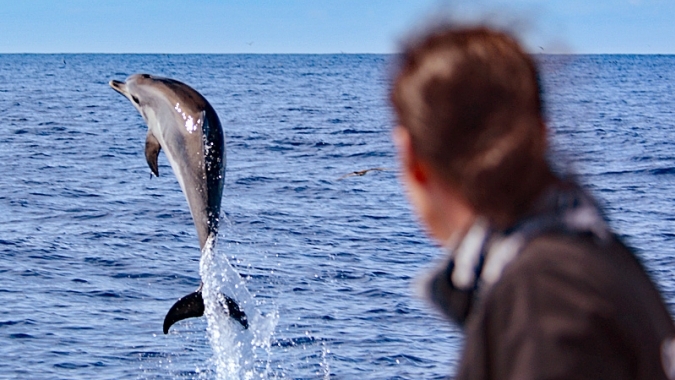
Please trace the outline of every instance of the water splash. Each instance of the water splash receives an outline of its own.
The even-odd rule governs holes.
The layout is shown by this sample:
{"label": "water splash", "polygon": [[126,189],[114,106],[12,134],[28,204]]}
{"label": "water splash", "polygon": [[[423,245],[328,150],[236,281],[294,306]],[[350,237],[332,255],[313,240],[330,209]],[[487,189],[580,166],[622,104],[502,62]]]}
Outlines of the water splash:
{"label": "water splash", "polygon": [[[276,311],[264,316],[258,308],[255,300],[248,291],[243,280],[239,274],[231,265],[225,256],[217,253],[214,236],[210,236],[205,244],[200,261],[200,273],[203,283],[202,291],[205,307],[205,315],[208,324],[207,331],[208,337],[213,353],[211,364],[218,380],[266,379],[269,372],[271,349],[270,343],[278,318]],[[231,297],[239,304],[240,309],[246,313],[249,325],[248,329],[244,329],[240,323],[229,317],[226,310],[220,305],[224,303],[224,295]]]}

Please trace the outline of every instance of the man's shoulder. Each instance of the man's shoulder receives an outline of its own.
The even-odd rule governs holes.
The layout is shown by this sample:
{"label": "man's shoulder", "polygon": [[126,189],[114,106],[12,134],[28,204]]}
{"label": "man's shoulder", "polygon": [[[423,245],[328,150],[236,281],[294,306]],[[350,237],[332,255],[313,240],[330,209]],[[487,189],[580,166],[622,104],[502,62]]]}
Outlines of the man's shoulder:
{"label": "man's shoulder", "polygon": [[605,306],[615,309],[618,305],[611,305],[607,303],[626,303],[626,296],[642,289],[652,293],[653,285],[639,263],[630,250],[616,238],[602,243],[591,236],[554,233],[539,236],[526,244],[516,259],[505,269],[501,278],[489,292],[496,293],[496,299],[504,299],[506,294],[516,294],[520,297],[531,297],[551,306],[557,305],[568,301],[579,306],[584,305],[583,299],[587,299],[587,306],[593,309]]}
{"label": "man's shoulder", "polygon": [[504,271],[502,276],[486,296],[493,305],[521,298],[533,305],[541,306],[542,310],[565,309],[573,315],[591,314],[605,318],[613,318],[618,315],[639,314],[648,319],[650,313],[664,314],[666,308],[656,287],[630,249],[616,238],[601,242],[590,236],[552,233],[540,236],[527,243],[519,255]]}
{"label": "man's shoulder", "polygon": [[[512,358],[518,350],[509,344],[514,344],[522,349],[521,353],[535,353],[536,361],[526,363],[528,369],[532,366],[548,371],[558,363],[564,371],[574,371],[577,364],[587,362],[597,366],[609,363],[614,366],[628,365],[630,376],[643,379],[664,378],[661,368],[661,347],[664,341],[675,336],[675,328],[657,289],[631,251],[616,238],[605,243],[585,235],[546,234],[531,240],[504,271],[500,279],[484,295],[468,333],[496,345],[506,339],[505,357]],[[537,351],[527,351],[523,342],[539,345]],[[469,338],[470,346],[476,339]]]}
{"label": "man's shoulder", "polygon": [[578,281],[587,279],[593,283],[619,281],[625,280],[625,276],[635,275],[640,277],[644,274],[644,270],[633,254],[622,242],[614,237],[602,242],[590,234],[547,233],[533,239],[524,246],[521,252],[504,274],[505,278],[522,275],[524,272],[531,276],[555,277],[561,279],[567,278]]}

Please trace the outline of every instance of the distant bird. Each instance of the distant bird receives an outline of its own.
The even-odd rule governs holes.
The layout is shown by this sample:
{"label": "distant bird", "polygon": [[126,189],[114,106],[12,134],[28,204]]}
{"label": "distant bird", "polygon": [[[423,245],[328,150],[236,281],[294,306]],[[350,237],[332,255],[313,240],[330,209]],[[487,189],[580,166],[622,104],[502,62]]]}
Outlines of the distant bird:
{"label": "distant bird", "polygon": [[247,42],[247,45],[251,46],[254,42]]}
{"label": "distant bird", "polygon": [[377,168],[373,168],[357,171],[352,172],[344,175],[337,180],[341,180],[348,177],[355,176],[363,176],[369,172],[372,171],[389,171],[390,169],[378,167]]}

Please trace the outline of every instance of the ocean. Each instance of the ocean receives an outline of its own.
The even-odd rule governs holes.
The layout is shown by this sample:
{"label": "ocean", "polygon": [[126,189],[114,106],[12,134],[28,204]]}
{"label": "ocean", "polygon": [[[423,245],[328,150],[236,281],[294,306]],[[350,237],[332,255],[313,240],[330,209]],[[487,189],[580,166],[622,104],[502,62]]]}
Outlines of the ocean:
{"label": "ocean", "polygon": [[[415,281],[443,257],[417,224],[397,177],[397,164],[390,133],[394,121],[387,98],[393,55],[50,55],[0,55],[0,358],[0,378],[61,379],[200,379],[227,378],[302,379],[441,379],[454,371],[462,343],[462,331],[447,322],[416,293]],[[675,308],[675,133],[675,56],[591,55],[539,55],[554,164],[563,172],[574,174],[599,200],[613,229],[635,249],[673,312]],[[165,157],[160,153],[159,178],[152,178],[144,158],[145,124],[131,103],[108,87],[108,81],[141,72],[179,79],[200,91],[217,110],[227,136],[227,171],[222,206],[222,224],[214,253],[239,276],[271,331],[255,350],[256,360],[245,372],[222,365],[228,355],[244,360],[237,331],[226,344],[213,341],[205,317],[178,322],[167,336],[162,334],[162,318],[177,299],[195,290],[200,284],[199,244],[187,204]],[[344,175],[369,168],[381,168],[361,176]],[[229,331],[237,327],[227,322],[219,328]]]}

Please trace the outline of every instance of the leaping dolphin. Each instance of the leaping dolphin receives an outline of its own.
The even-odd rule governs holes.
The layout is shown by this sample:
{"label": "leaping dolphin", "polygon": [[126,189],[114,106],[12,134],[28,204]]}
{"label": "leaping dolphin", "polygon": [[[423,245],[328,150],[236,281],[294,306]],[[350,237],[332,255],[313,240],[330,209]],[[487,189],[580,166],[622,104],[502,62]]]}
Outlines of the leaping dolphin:
{"label": "leaping dolphin", "polygon": [[[153,76],[148,74],[136,74],[131,76],[124,82],[113,80],[109,83],[112,88],[130,100],[146,122],[148,129],[145,146],[145,154],[148,165],[155,176],[159,175],[157,160],[160,149],[164,151],[185,196],[196,228],[202,253],[208,239],[217,237],[221,202],[226,164],[225,139],[221,124],[215,110],[201,94],[184,83],[172,79]],[[200,286],[198,290],[182,298],[175,303],[165,317],[163,330],[166,335],[171,325],[180,320],[191,317],[202,316],[204,312],[204,305]],[[248,328],[247,317],[230,297],[225,296],[225,306],[232,317]]]}

